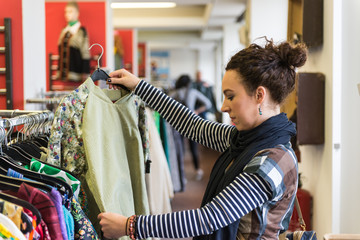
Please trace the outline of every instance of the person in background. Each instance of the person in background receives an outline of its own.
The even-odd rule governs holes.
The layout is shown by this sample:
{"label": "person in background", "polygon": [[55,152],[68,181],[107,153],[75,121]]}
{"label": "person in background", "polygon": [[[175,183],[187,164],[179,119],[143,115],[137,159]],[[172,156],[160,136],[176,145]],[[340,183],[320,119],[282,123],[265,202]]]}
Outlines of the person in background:
{"label": "person in background", "polygon": [[59,59],[58,70],[57,76],[59,80],[80,82],[85,80],[89,76],[90,70],[90,61],[89,40],[87,32],[85,28],[81,24],[79,20],[79,5],[75,2],[68,2],[65,8],[65,18],[67,25],[61,32],[58,42]]}
{"label": "person in background", "polygon": [[223,153],[214,165],[200,208],[158,215],[141,215],[123,216],[116,213],[104,212],[98,215],[104,236],[110,238],[115,238],[127,235],[132,239],[141,239],[149,237],[172,238],[183,238],[195,236],[195,240],[204,239],[228,240],[243,239],[279,239],[279,234],[287,230],[292,213],[298,184],[298,171],[297,160],[289,140],[296,134],[295,126],[280,109],[284,100],[294,88],[297,68],[303,66],[307,59],[307,47],[303,44],[292,44],[288,42],[275,43],[265,38],[265,45],[252,44],[236,53],[227,64],[222,82],[222,89],[224,99],[221,111],[228,113],[233,125],[208,121],[203,119],[178,102],[163,93],[148,83],[123,69],[110,73],[109,83],[111,88],[120,89],[117,84],[125,85],[157,111],[176,129],[184,136]]}
{"label": "person in background", "polygon": [[[199,115],[204,112],[208,109],[212,107],[212,105],[210,101],[207,97],[197,90],[191,87],[192,82],[190,76],[186,74],[182,74],[177,80],[175,84],[175,90],[169,93],[169,96],[175,99],[179,102],[186,106],[197,115]],[[189,139],[188,141],[193,163],[196,173],[196,180],[201,180],[203,176],[204,172],[200,167],[199,161],[198,146],[197,142],[193,141]]]}
{"label": "person in background", "polygon": [[[211,102],[212,106],[208,109],[200,114],[198,115],[205,119],[212,120],[216,119],[215,118],[215,115],[212,119],[209,115],[209,113],[213,114],[214,115],[218,112],[216,103],[213,91],[213,87],[211,86],[206,82],[202,80],[202,77],[201,72],[199,69],[196,73],[196,78],[194,82],[192,83],[192,87],[196,89],[206,96]],[[195,106],[196,107],[197,107],[202,103],[199,103],[197,102]]]}

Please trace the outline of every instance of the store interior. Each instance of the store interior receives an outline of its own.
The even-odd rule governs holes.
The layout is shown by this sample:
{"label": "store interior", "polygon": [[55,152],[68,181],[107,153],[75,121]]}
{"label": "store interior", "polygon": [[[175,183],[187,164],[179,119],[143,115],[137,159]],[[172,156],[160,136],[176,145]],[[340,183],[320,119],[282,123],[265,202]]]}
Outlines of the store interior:
{"label": "store interior", "polygon": [[[309,48],[308,62],[298,72],[298,85],[282,109],[290,118],[297,108],[299,169],[301,174],[302,188],[312,199],[303,206],[309,219],[308,227],[316,231],[319,240],[328,234],[360,234],[360,222],[356,216],[360,215],[360,205],[356,203],[360,196],[360,189],[356,183],[360,181],[359,140],[360,127],[358,123],[360,98],[359,63],[360,46],[357,42],[360,32],[358,27],[360,6],[357,0],[274,0],[174,0],[175,6],[168,8],[117,8],[116,4],[129,2],[124,0],[78,0],[80,23],[87,30],[89,50],[89,70],[80,81],[69,81],[58,78],[59,52],[59,37],[67,22],[64,16],[64,10],[69,1],[49,0],[0,0],[0,116],[9,118],[19,113],[43,111],[55,112],[62,98],[81,85],[88,76],[99,68],[108,73],[120,68],[126,69],[157,87],[167,90],[173,88],[176,80],[183,73],[195,80],[198,70],[206,83],[212,87],[217,109],[220,110],[223,100],[221,84],[225,66],[231,56],[251,43],[260,41],[265,36],[277,42],[288,40],[305,42]],[[204,188],[213,159],[209,150],[200,147],[202,164],[210,157],[210,165],[204,164],[206,170],[202,181],[196,181],[186,148],[185,160],[186,188],[174,192],[172,203],[174,209],[179,210],[185,207],[183,203],[190,202],[190,208],[198,201],[192,198]],[[227,114],[222,114],[220,118],[223,123],[230,123]],[[104,81],[98,81],[97,85],[102,88],[107,87]],[[142,4],[151,2],[144,0]]]}

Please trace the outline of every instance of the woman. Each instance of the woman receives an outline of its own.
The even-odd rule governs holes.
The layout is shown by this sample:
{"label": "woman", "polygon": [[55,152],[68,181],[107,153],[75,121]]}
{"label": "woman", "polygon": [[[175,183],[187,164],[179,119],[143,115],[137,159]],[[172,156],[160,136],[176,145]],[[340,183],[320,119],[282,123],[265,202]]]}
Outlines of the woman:
{"label": "woman", "polygon": [[298,178],[297,159],[291,147],[290,138],[296,134],[295,127],[280,110],[281,103],[294,88],[296,68],[303,66],[307,58],[307,48],[301,44],[295,45],[285,42],[276,45],[270,40],[266,40],[265,47],[253,44],[235,54],[227,64],[222,83],[222,89],[224,96],[222,111],[228,113],[234,126],[207,121],[200,118],[144,81],[123,70],[119,70],[110,74],[110,87],[117,89],[116,84],[122,84],[131,89],[147,103],[156,110],[180,132],[185,136],[204,145],[223,152],[214,165],[204,196],[201,208],[154,216],[135,216],[127,217],[112,213],[102,213],[98,216],[105,237],[114,238],[129,234],[132,239],[151,237],[178,238],[194,236],[199,239],[278,239],[279,234],[287,229],[292,213]]}

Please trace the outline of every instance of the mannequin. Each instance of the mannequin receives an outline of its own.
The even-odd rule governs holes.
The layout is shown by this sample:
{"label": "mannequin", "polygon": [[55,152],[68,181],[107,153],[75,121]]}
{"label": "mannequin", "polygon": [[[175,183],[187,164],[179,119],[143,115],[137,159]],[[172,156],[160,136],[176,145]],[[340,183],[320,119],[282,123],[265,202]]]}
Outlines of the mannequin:
{"label": "mannequin", "polygon": [[68,2],[65,8],[65,18],[68,24],[62,31],[59,38],[58,43],[59,54],[58,75],[58,79],[66,81],[73,81],[80,82],[86,79],[90,72],[90,63],[89,40],[86,29],[83,27],[78,19],[79,17],[79,8],[77,2]]}

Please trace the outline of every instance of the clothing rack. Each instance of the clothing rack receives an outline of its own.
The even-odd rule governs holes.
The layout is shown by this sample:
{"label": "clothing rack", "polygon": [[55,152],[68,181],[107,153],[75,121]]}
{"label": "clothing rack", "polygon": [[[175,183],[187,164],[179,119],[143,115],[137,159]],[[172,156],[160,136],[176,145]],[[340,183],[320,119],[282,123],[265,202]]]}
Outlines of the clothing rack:
{"label": "clothing rack", "polygon": [[46,97],[62,97],[71,93],[71,91],[47,91],[42,94]]}
{"label": "clothing rack", "polygon": [[62,98],[35,98],[31,99],[27,99],[26,102],[27,103],[34,103],[51,104],[56,104],[60,103],[60,102]]}
{"label": "clothing rack", "polygon": [[5,45],[4,47],[0,47],[0,54],[5,54],[5,67],[0,67],[0,74],[5,74],[6,80],[6,88],[4,89],[0,89],[0,94],[2,95],[6,95],[6,108],[9,109],[13,109],[13,104],[12,81],[13,83],[12,67],[11,40],[11,19],[9,18],[4,18],[4,26],[0,26],[0,32],[4,32],[5,41]]}
{"label": "clothing rack", "polygon": [[54,113],[50,111],[47,110],[43,111],[36,111],[16,110],[0,110],[0,127],[3,128],[8,128],[12,127],[31,123],[34,124],[38,124],[46,122],[51,121],[54,119]]}
{"label": "clothing rack", "polygon": [[63,98],[58,97],[54,97],[52,98],[37,98],[27,99],[26,102],[27,103],[41,104],[45,104],[46,105],[44,109],[46,109],[52,111],[56,110],[57,106],[58,106],[62,99]]}

